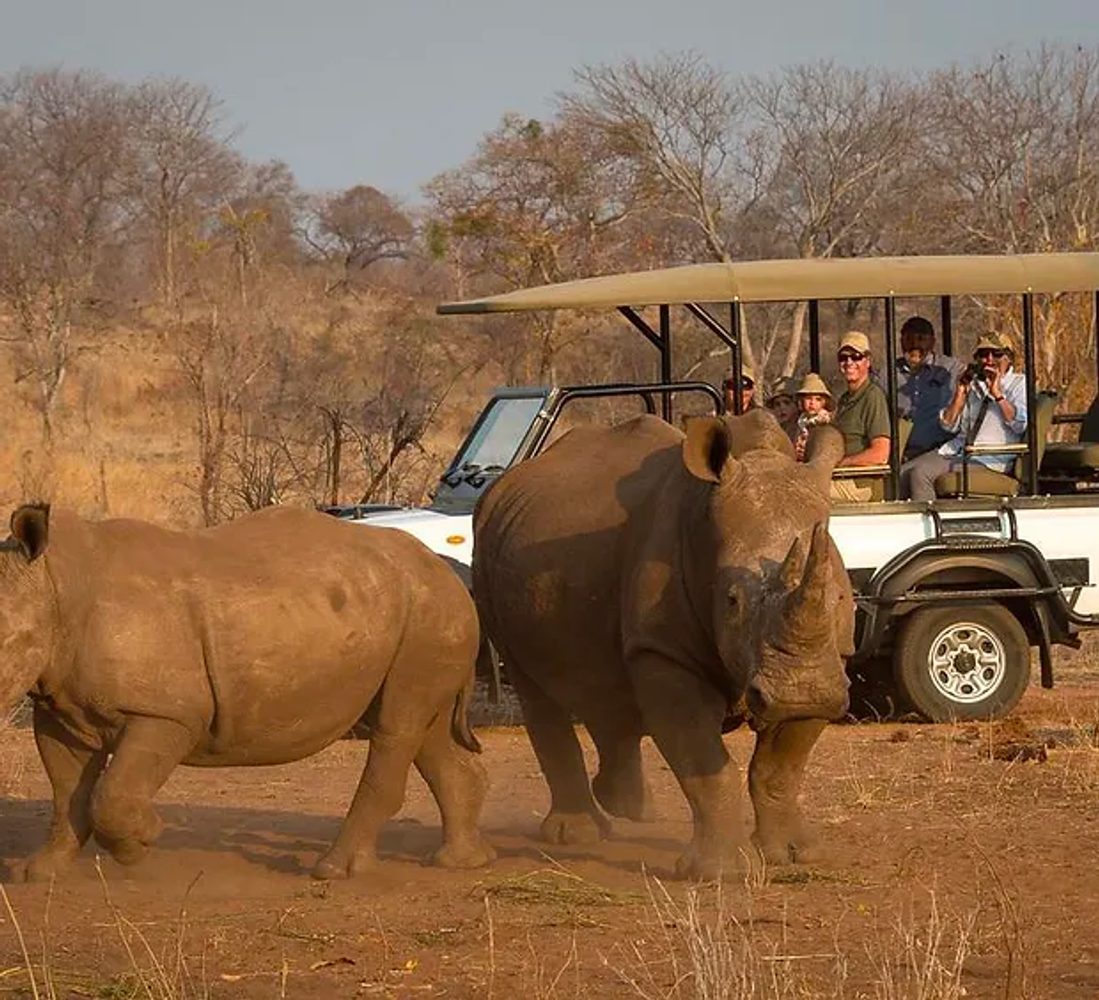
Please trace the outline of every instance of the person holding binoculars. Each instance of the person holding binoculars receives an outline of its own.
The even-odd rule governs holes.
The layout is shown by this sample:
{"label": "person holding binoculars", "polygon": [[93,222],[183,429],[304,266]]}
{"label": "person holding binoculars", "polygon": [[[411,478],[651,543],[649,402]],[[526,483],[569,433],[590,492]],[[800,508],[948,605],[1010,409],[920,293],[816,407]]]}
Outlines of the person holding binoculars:
{"label": "person holding binoculars", "polygon": [[[935,498],[934,482],[940,475],[961,469],[964,448],[971,444],[982,445],[1014,444],[1023,440],[1027,424],[1025,377],[1013,369],[1014,351],[1009,342],[999,333],[991,332],[979,338],[971,363],[959,375],[952,397],[939,416],[941,427],[954,435],[937,450],[928,452],[904,464],[901,469],[901,497],[916,500],[931,500]],[[970,461],[998,472],[1008,472],[1015,458],[1010,454],[983,454],[971,456]]]}

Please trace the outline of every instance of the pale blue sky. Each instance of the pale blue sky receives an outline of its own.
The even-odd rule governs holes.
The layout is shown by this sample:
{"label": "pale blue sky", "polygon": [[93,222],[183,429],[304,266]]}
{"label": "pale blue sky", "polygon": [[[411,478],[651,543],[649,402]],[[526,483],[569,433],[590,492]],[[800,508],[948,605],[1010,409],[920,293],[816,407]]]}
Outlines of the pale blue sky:
{"label": "pale blue sky", "polygon": [[322,191],[364,182],[414,200],[420,186],[438,171],[461,163],[506,111],[545,117],[553,93],[569,86],[576,66],[692,48],[731,73],[770,71],[787,64],[829,58],[845,64],[925,68],[963,62],[1005,46],[1023,48],[1043,40],[1094,45],[1099,39],[1099,2],[1088,0],[752,0],[313,0],[307,3],[250,0],[0,0],[0,74],[27,65],[93,69],[129,82],[151,75],[174,75],[210,86],[241,130],[236,146],[250,159],[284,158],[305,188]]}

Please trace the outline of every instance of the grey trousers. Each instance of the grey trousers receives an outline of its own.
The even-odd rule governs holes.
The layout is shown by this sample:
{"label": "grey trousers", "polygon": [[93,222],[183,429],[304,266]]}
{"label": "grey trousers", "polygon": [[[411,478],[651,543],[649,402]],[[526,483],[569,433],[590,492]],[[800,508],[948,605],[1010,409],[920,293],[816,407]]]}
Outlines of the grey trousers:
{"label": "grey trousers", "polygon": [[936,498],[934,483],[939,476],[952,471],[960,470],[962,465],[961,460],[944,457],[936,451],[929,451],[903,464],[900,470],[900,489],[902,498],[916,500],[932,500]]}

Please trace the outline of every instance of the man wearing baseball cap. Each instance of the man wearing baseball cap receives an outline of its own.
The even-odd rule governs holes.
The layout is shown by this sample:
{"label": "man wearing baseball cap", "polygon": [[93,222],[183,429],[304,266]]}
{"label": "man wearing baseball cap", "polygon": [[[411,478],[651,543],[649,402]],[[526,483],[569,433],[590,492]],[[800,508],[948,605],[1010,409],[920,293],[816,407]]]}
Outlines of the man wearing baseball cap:
{"label": "man wearing baseball cap", "polygon": [[[754,393],[756,380],[753,370],[745,364],[741,370],[741,405],[740,412],[744,413],[756,405]],[[734,412],[735,388],[734,377],[731,373],[724,380],[722,385],[725,407],[725,411],[730,414]]]}
{"label": "man wearing baseball cap", "polygon": [[[974,352],[974,362],[959,377],[952,399],[940,414],[941,426],[954,436],[937,450],[926,453],[901,466],[901,497],[916,500],[931,500],[935,498],[934,482],[938,476],[961,469],[963,450],[969,444],[985,445],[1014,444],[1023,440],[1027,425],[1025,376],[1013,370],[1014,351],[1009,341],[1000,333],[992,332],[980,337]],[[1015,459],[1011,454],[972,455],[970,461],[998,472],[1007,472]]]}
{"label": "man wearing baseball cap", "polygon": [[[871,379],[871,353],[869,338],[861,331],[850,331],[841,338],[837,356],[840,371],[848,387],[838,400],[832,425],[843,433],[845,442],[845,455],[839,462],[836,468],[884,465],[890,461],[891,430],[887,398],[881,387]],[[832,479],[832,499],[844,502],[864,502],[871,499],[873,489],[855,479]]]}

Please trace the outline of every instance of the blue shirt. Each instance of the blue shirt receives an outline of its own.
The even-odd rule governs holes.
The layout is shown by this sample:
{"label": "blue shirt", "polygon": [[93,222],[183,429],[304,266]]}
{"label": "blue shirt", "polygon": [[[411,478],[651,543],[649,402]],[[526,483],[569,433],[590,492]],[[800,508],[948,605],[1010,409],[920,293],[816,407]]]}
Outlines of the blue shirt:
{"label": "blue shirt", "polygon": [[940,413],[950,404],[958,377],[964,369],[963,363],[949,355],[927,354],[921,365],[914,369],[909,367],[905,358],[900,358],[897,367],[897,392],[898,414],[913,420],[907,447],[909,457],[935,449],[949,439],[950,433],[944,429],[940,421]]}
{"label": "blue shirt", "polygon": [[[983,419],[972,443],[981,445],[1014,444],[1023,440],[1027,425],[1026,382],[1024,376],[1010,369],[1001,379],[1001,391],[1014,407],[1015,415],[1011,422],[1005,421],[1000,404],[991,398]],[[982,402],[989,392],[985,381],[975,379],[969,388],[965,404],[954,426],[940,421],[944,429],[954,432],[955,436],[939,449],[939,454],[948,457],[961,456],[969,431],[981,408]],[[971,460],[995,471],[1006,472],[1011,468],[1016,455],[972,455]]]}

